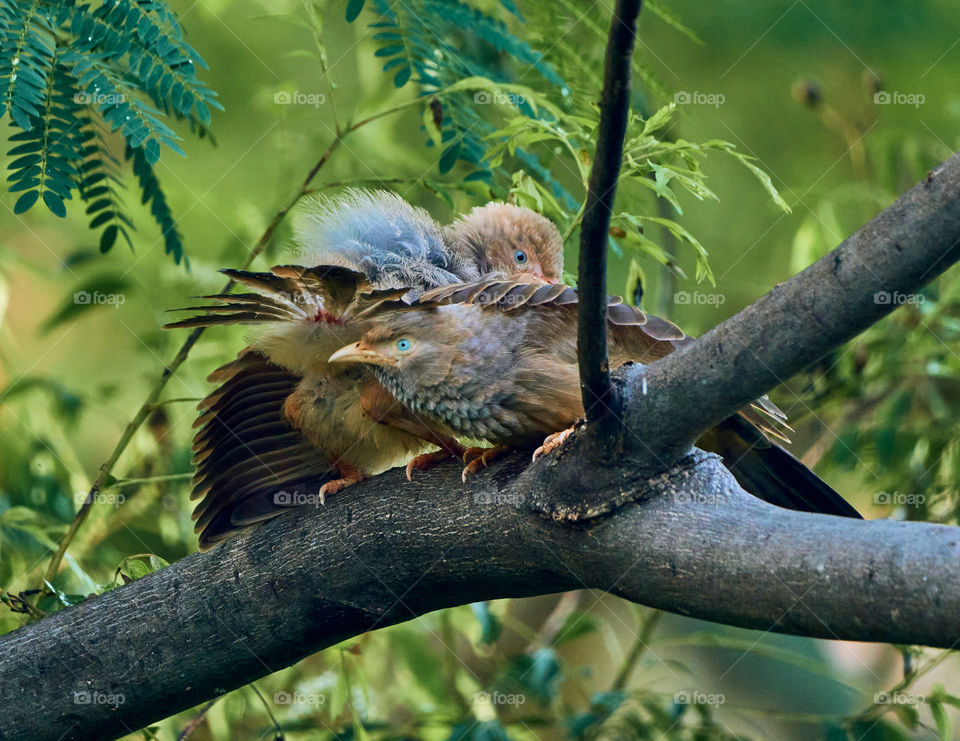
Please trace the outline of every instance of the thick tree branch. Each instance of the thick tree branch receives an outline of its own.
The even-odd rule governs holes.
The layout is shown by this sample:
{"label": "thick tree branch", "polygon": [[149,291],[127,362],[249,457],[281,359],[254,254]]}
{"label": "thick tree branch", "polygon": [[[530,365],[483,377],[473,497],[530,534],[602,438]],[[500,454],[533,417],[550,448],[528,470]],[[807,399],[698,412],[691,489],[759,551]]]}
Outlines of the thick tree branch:
{"label": "thick tree branch", "polygon": [[[458,465],[450,464],[406,482],[397,471],[343,491],[321,508],[299,508],[206,554],[191,556],[165,569],[0,638],[4,717],[0,740],[113,738],[243,685],[346,638],[441,608],[479,600],[532,595],[584,587],[604,589],[637,602],[679,613],[759,629],[823,637],[945,646],[960,642],[960,534],[957,529],[917,522],[861,521],[785,511],[745,495],[715,457],[700,453],[651,481],[636,477],[629,466],[619,467],[619,510],[581,524],[541,516],[542,504],[556,495],[527,470],[527,455],[518,456],[461,486]],[[564,455],[559,463],[592,473],[591,464]]]}
{"label": "thick tree branch", "polygon": [[699,434],[859,334],[903,303],[904,299],[960,260],[960,152],[929,173],[925,179],[821,259],[682,350],[645,369],[637,368],[628,373],[623,387],[623,449],[649,459],[652,452],[645,441],[657,440],[656,462],[666,460],[688,448]]}
{"label": "thick tree branch", "polygon": [[579,308],[578,353],[583,403],[588,421],[609,429],[604,423],[611,421],[610,408],[617,406],[611,396],[616,391],[611,382],[608,361],[606,333],[606,310],[607,300],[606,277],[608,230],[622,158],[622,151],[629,114],[631,61],[635,43],[637,19],[641,8],[641,0],[617,0],[611,24],[605,55],[605,73],[600,105],[601,113],[596,150],[590,176],[581,228],[578,272]]}

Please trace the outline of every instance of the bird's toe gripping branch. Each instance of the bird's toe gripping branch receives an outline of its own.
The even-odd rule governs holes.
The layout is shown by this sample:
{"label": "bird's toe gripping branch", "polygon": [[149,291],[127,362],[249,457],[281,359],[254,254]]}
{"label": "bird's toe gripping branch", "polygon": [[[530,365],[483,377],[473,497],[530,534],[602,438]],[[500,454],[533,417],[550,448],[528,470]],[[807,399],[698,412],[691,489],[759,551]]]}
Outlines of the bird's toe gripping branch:
{"label": "bird's toe gripping branch", "polygon": [[454,455],[448,450],[442,448],[439,450],[418,455],[412,459],[406,464],[405,471],[406,477],[409,482],[413,480],[413,471],[418,470],[426,470],[440,463]]}
{"label": "bird's toe gripping branch", "polygon": [[486,467],[499,458],[504,456],[512,450],[509,446],[503,445],[497,445],[489,448],[479,447],[471,447],[466,449],[463,454],[463,459],[467,464],[463,470],[461,476],[462,482],[466,483],[468,476]]}
{"label": "bird's toe gripping branch", "polygon": [[351,485],[369,478],[368,474],[354,467],[347,464],[340,463],[338,466],[341,477],[327,482],[322,485],[319,490],[318,495],[320,502],[324,504],[326,496],[336,494]]}
{"label": "bird's toe gripping branch", "polygon": [[536,449],[532,455],[532,461],[536,461],[541,455],[546,455],[559,448],[576,429],[576,424],[566,429],[551,434],[546,437],[541,445]]}

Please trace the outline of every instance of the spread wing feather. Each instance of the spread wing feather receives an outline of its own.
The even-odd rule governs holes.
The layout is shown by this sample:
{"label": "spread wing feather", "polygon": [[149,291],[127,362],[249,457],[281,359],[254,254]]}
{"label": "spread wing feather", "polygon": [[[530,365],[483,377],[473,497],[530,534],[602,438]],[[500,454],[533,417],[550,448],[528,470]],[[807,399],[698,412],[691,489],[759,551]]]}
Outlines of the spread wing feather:
{"label": "spread wing feather", "polygon": [[285,509],[284,501],[275,495],[281,488],[327,474],[330,464],[288,424],[283,415],[284,402],[296,387],[300,377],[274,365],[261,353],[249,350],[209,375],[209,380],[220,385],[199,404],[202,413],[197,420],[193,448],[196,471],[191,499],[200,499],[193,515],[200,538],[200,547],[205,550],[247,525],[275,516]]}

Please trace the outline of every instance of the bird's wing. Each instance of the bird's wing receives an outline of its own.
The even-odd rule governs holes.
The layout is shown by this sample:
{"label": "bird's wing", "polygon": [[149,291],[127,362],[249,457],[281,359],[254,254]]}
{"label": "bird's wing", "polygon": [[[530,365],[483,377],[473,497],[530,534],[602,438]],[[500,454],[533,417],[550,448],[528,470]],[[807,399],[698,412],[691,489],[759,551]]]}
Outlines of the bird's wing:
{"label": "bird's wing", "polygon": [[199,428],[194,438],[193,449],[196,471],[191,499],[201,499],[193,514],[202,550],[206,550],[245,526],[276,516],[292,503],[277,495],[283,488],[327,473],[332,466],[286,422],[283,412],[285,399],[296,389],[299,377],[273,364],[259,352],[246,350],[235,360],[215,370],[208,379],[219,386],[199,404],[201,413],[194,426]]}
{"label": "bird's wing", "polygon": [[343,321],[358,303],[365,307],[373,299],[396,298],[397,291],[376,291],[363,273],[337,266],[306,267],[285,265],[273,267],[269,273],[226,269],[221,271],[235,281],[257,292],[216,294],[200,297],[219,302],[205,306],[193,306],[171,311],[202,312],[194,316],[167,324],[165,328],[212,326],[222,324],[250,324],[305,321]]}
{"label": "bird's wing", "polygon": [[[468,303],[513,312],[521,309],[534,310],[544,307],[564,307],[571,311],[576,310],[579,298],[576,289],[569,286],[528,281],[505,281],[501,279],[492,279],[473,283],[444,286],[425,292],[413,304],[414,308],[418,306],[429,307],[447,304]],[[624,304],[619,296],[610,296],[608,300],[607,317],[612,335],[621,349],[619,363],[628,360],[651,362],[693,342],[695,338],[689,336],[668,320],[648,314],[637,308]],[[787,433],[793,431],[786,422],[787,416],[765,395],[740,411],[739,415],[771,437],[789,442]],[[404,307],[384,301],[374,311],[387,311]]]}

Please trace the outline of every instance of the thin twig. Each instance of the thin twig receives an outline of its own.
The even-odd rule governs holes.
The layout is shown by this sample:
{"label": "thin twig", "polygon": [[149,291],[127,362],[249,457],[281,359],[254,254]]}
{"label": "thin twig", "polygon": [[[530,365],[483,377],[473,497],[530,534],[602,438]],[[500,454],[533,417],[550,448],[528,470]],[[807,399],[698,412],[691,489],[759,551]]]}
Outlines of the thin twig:
{"label": "thin twig", "polygon": [[324,183],[314,188],[307,189],[303,195],[317,193],[336,188],[347,187],[351,187],[374,184],[379,185],[394,185],[412,182],[410,178],[381,178],[371,177],[348,180],[334,181]]}
{"label": "thin twig", "polygon": [[641,0],[617,0],[611,24],[606,51],[604,81],[601,99],[601,113],[595,157],[592,166],[581,229],[578,280],[579,304],[578,351],[582,396],[588,422],[597,424],[610,419],[613,405],[609,396],[613,392],[608,363],[606,329],[606,273],[608,230],[620,167],[629,111],[631,61],[636,37],[636,23],[641,7]]}
{"label": "thin twig", "polygon": [[[931,671],[941,664],[947,657],[955,654],[951,648],[943,651],[935,656],[926,664],[902,679],[884,694],[892,696],[907,689],[918,679]],[[875,702],[863,712],[852,718],[865,722],[875,720],[890,711],[896,710],[897,704],[879,704]]]}
{"label": "thin twig", "polygon": [[268,701],[254,683],[250,683],[248,686],[250,687],[260,700],[264,707],[266,713],[273,724],[276,738],[282,738],[283,730],[276,718]]}
{"label": "thin twig", "polygon": [[620,691],[624,689],[637,663],[642,656],[648,645],[654,631],[663,614],[661,610],[651,610],[644,622],[611,687],[611,691]]}
{"label": "thin twig", "polygon": [[120,488],[148,483],[182,480],[189,479],[195,475],[191,472],[184,472],[182,473],[168,474],[149,477],[133,478],[116,481],[105,489]]}
{"label": "thin twig", "polygon": [[207,702],[201,709],[186,725],[177,737],[177,741],[183,741],[188,738],[204,719],[209,709],[221,698],[217,697]]}

